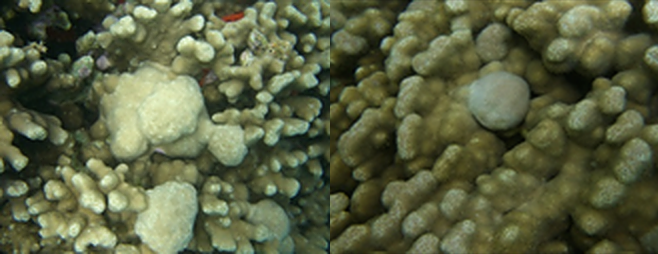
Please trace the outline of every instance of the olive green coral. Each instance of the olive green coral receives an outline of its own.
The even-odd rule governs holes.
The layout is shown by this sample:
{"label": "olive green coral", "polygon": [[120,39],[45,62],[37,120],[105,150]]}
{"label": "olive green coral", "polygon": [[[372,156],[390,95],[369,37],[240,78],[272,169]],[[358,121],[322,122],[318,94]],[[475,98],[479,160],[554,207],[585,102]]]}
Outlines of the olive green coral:
{"label": "olive green coral", "polygon": [[[578,251],[592,253],[629,251],[642,253],[654,251],[658,220],[654,212],[658,205],[655,195],[656,140],[655,85],[658,71],[656,41],[651,36],[656,27],[656,1],[495,1],[489,2],[456,0],[436,1],[409,1],[404,9],[366,6],[360,13],[338,4],[334,38],[347,38],[343,25],[369,17],[366,13],[394,12],[398,18],[383,38],[366,33],[351,36],[359,51],[345,55],[344,44],[333,45],[341,54],[332,54],[332,63],[355,63],[332,71],[331,109],[330,249],[332,253],[388,252],[393,253],[509,253]],[[486,88],[490,75],[504,75],[506,84],[518,82],[519,91],[505,87]],[[503,127],[487,124],[487,114],[513,118]]]}

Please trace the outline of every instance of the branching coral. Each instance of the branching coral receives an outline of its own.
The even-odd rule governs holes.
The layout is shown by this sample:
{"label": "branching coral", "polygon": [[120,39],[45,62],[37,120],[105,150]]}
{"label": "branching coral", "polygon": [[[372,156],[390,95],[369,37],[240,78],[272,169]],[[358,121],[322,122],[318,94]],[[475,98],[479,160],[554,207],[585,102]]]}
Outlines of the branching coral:
{"label": "branching coral", "polygon": [[[541,2],[503,1],[488,2],[449,0],[445,1],[411,1],[403,11],[385,7],[359,12],[336,8],[338,25],[331,38],[348,38],[340,27],[368,17],[368,13],[395,11],[398,18],[384,39],[365,32],[353,41],[358,54],[332,54],[332,64],[350,61],[356,64],[332,72],[331,109],[330,249],[332,253],[388,252],[393,253],[438,253],[613,252],[654,252],[658,220],[654,211],[658,205],[655,195],[656,139],[655,91],[656,73],[655,40],[650,35],[655,29],[655,1],[545,1]],[[344,52],[345,44],[335,44],[337,52]],[[507,124],[497,125],[503,118]]]}
{"label": "branching coral", "polygon": [[[330,92],[330,4],[328,0],[300,1],[77,1],[17,1],[2,4],[4,15],[0,15],[0,214],[0,227],[6,229],[0,237],[0,252],[86,253],[91,252],[133,253],[222,252],[257,253],[327,253],[329,248],[328,212],[329,202],[329,123],[325,98]],[[36,25],[23,32],[25,23]],[[61,26],[47,23],[61,20]]]}

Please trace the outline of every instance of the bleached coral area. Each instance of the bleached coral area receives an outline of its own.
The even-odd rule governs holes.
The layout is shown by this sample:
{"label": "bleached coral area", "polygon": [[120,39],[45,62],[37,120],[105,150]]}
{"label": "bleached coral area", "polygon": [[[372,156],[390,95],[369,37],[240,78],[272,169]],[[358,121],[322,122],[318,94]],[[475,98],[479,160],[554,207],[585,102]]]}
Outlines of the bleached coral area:
{"label": "bleached coral area", "polygon": [[658,132],[657,101],[658,67],[657,63],[658,1],[614,0],[480,1],[457,0],[361,1],[331,1],[330,212],[330,253],[658,253],[658,154]]}
{"label": "bleached coral area", "polygon": [[212,0],[83,0],[14,0],[0,2],[0,188],[0,253],[218,253],[327,253],[329,249],[329,178],[329,124],[327,100],[330,90],[330,5],[328,0],[234,1]]}

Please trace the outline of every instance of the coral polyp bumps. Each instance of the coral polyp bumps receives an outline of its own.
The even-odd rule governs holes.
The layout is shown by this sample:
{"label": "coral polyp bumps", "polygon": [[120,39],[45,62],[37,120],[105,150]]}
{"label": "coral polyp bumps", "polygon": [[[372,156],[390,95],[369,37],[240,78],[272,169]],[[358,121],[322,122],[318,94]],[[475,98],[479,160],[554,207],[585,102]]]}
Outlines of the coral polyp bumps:
{"label": "coral polyp bumps", "polygon": [[376,251],[395,253],[567,253],[571,252],[608,253],[625,252],[652,253],[658,251],[658,224],[655,175],[658,125],[655,113],[658,41],[650,35],[658,28],[658,4],[654,1],[477,1],[455,0],[437,1],[419,0],[407,2],[337,1],[332,7],[332,39],[331,62],[334,82],[330,96],[331,110],[330,248],[332,253],[360,253]]}
{"label": "coral polyp bumps", "polygon": [[[0,17],[0,157],[0,239],[0,253],[83,253],[96,252],[129,253],[175,253],[185,250],[202,253],[223,252],[252,253],[323,253],[329,251],[328,208],[329,111],[324,98],[329,95],[330,9],[328,0],[300,1],[193,1],[189,0],[127,1],[61,1],[17,0],[2,3],[6,15]],[[204,80],[201,88],[193,77],[203,75],[202,70],[213,75]],[[225,13],[242,13],[238,16],[225,17]]]}

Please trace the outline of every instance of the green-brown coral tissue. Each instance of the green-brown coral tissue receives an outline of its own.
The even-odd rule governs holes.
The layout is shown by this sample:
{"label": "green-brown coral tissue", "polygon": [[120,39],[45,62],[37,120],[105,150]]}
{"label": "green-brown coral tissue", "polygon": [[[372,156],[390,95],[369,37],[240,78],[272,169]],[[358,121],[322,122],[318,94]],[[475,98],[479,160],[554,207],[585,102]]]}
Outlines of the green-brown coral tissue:
{"label": "green-brown coral tissue", "polygon": [[331,0],[332,34],[330,113],[330,253],[655,253],[658,249],[658,181],[656,175],[658,144],[658,124],[656,86],[658,82],[658,1],[607,0],[519,1],[418,0],[386,2]]}

